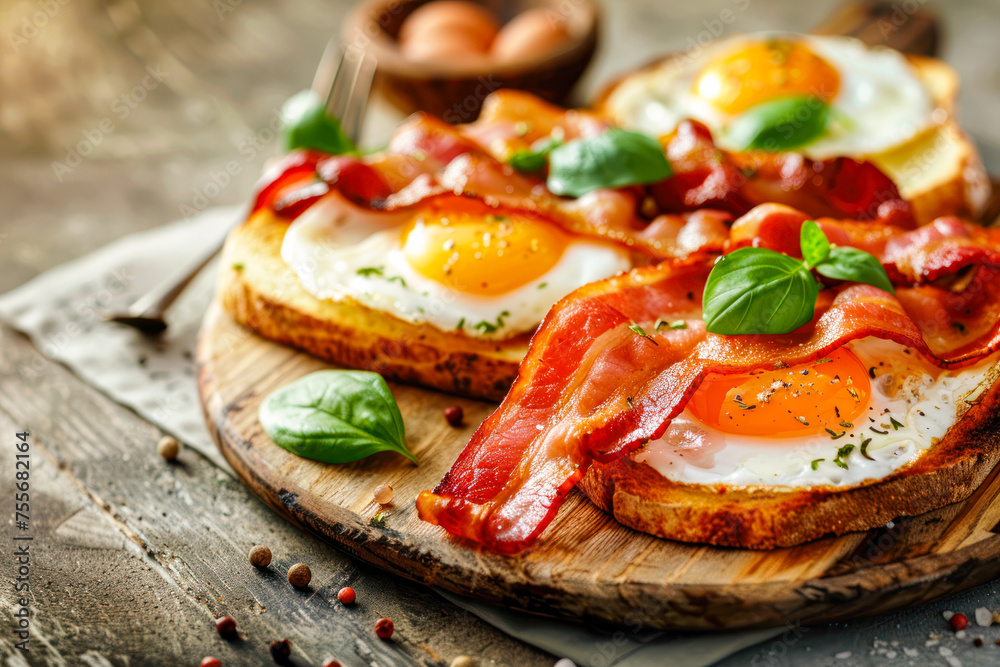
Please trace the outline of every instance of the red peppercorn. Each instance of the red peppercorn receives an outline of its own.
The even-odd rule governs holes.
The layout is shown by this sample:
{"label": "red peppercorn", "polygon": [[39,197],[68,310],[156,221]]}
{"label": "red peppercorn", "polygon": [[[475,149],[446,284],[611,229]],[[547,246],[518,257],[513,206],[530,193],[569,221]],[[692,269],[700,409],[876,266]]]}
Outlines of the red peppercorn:
{"label": "red peppercorn", "polygon": [[390,639],[394,631],[394,626],[392,621],[386,618],[382,618],[375,623],[375,631],[378,637],[385,640]]}
{"label": "red peppercorn", "polygon": [[462,425],[464,417],[464,413],[461,406],[452,406],[444,409],[444,415],[449,425],[453,427],[459,427]]}
{"label": "red peppercorn", "polygon": [[331,659],[329,660],[323,664],[323,667],[342,667],[341,663],[335,659]]}
{"label": "red peppercorn", "polygon": [[234,619],[227,615],[221,617],[216,620],[217,631],[220,636],[225,637],[232,635],[236,629],[236,623]]}
{"label": "red peppercorn", "polygon": [[275,662],[280,664],[285,662],[290,658],[291,650],[289,640],[284,639],[282,640],[275,640],[270,645],[270,652],[272,657]]}
{"label": "red peppercorn", "polygon": [[350,605],[354,603],[356,599],[355,591],[350,587],[344,587],[338,592],[337,597],[340,602],[345,605]]}
{"label": "red peppercorn", "polygon": [[218,659],[214,657],[209,656],[203,658],[201,662],[201,667],[221,667],[221,663]]}
{"label": "red peppercorn", "polygon": [[965,615],[960,613],[955,613],[951,618],[949,622],[954,631],[958,631],[962,630],[966,628],[968,624],[968,620]]}

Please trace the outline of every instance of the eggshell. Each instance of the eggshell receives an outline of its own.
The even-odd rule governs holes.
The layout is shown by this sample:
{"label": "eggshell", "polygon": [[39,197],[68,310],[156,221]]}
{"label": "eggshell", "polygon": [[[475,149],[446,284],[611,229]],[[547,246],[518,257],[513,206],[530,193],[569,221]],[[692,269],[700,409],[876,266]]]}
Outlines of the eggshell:
{"label": "eggshell", "polygon": [[538,8],[523,12],[504,25],[493,42],[490,54],[499,62],[509,62],[515,60],[527,60],[542,56],[555,50],[566,43],[570,37],[564,18],[552,9]]}
{"label": "eggshell", "polygon": [[461,34],[466,42],[473,46],[475,50],[484,51],[488,50],[499,29],[499,23],[493,14],[487,9],[475,3],[461,0],[434,0],[413,11],[404,21],[399,32],[400,45],[421,48],[414,45],[419,41],[437,41],[441,40],[457,42],[457,35]]}
{"label": "eggshell", "polygon": [[402,54],[411,60],[421,62],[442,62],[459,58],[466,62],[476,59],[486,60],[487,54],[479,48],[479,42],[470,39],[466,33],[459,31],[442,33],[425,38],[415,39],[402,43],[400,47]]}

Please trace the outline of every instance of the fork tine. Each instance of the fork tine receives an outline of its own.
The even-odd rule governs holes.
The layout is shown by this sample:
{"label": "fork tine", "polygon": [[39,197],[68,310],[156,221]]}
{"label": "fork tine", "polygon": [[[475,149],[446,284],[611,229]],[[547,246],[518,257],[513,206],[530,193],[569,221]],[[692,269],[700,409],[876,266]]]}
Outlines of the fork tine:
{"label": "fork tine", "polygon": [[377,65],[375,58],[362,51],[352,89],[347,104],[342,121],[342,127],[346,135],[356,144],[360,139],[364,116]]}
{"label": "fork tine", "polygon": [[333,87],[333,83],[343,57],[337,38],[331,38],[328,42],[323,53],[320,63],[314,75],[311,90],[321,99],[327,99]]}

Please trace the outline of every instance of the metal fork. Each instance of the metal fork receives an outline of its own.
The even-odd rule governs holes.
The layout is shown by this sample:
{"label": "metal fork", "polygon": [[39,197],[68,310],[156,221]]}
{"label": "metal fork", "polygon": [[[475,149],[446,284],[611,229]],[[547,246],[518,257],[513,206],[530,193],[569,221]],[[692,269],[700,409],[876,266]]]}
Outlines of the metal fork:
{"label": "metal fork", "polygon": [[[352,142],[357,143],[360,136],[366,107],[376,67],[374,58],[355,46],[343,49],[332,39],[328,44],[315,74],[312,89],[318,96],[325,97],[327,113],[341,120],[342,129]],[[148,335],[162,334],[168,327],[164,314],[191,282],[221,251],[224,243],[224,239],[168,277],[132,303],[125,312],[106,314],[105,320],[132,327]]]}

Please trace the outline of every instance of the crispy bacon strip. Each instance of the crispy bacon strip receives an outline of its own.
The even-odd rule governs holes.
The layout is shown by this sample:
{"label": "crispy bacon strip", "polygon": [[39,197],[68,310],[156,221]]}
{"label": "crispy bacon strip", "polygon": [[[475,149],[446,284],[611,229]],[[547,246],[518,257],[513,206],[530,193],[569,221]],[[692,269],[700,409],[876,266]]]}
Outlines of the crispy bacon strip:
{"label": "crispy bacon strip", "polygon": [[[533,339],[514,386],[498,410],[483,423],[438,487],[417,497],[420,518],[494,550],[511,554],[525,548],[543,531],[593,460],[608,462],[635,450],[642,443],[660,436],[682,410],[707,373],[740,373],[777,364],[799,365],[818,359],[852,340],[873,336],[906,345],[940,367],[955,368],[974,363],[1000,348],[1000,265],[994,260],[977,266],[974,279],[959,293],[930,283],[897,289],[897,297],[865,284],[841,288],[833,299],[820,302],[814,322],[791,334],[779,336],[721,336],[707,333],[697,313],[710,261],[692,259],[666,262],[586,286],[562,300],[551,310]],[[688,328],[655,330],[653,321],[662,316],[685,319]],[[885,242],[883,249],[896,247],[920,249],[918,237],[898,236]],[[949,325],[967,320],[960,333]]]}
{"label": "crispy bacon strip", "polygon": [[[798,205],[816,215],[864,217],[895,225],[912,225],[909,209],[890,180],[870,164],[841,160],[813,163],[794,156],[732,156],[715,147],[705,126],[692,122],[683,123],[664,145],[675,174],[662,183],[611,190],[596,190],[576,200],[557,197],[545,188],[544,173],[520,174],[504,163],[511,155],[558,129],[567,140],[599,134],[609,126],[606,120],[585,111],[561,110],[521,92],[502,91],[489,98],[479,122],[455,127],[422,113],[413,115],[397,129],[386,151],[370,157],[331,156],[309,151],[294,151],[269,172],[259,185],[254,210],[267,207],[289,220],[334,190],[356,205],[374,211],[392,211],[457,195],[480,201],[485,205],[525,213],[559,224],[572,232],[607,239],[659,260],[683,256],[695,251],[719,252],[732,216],[748,212],[757,202],[774,200]],[[697,228],[682,235],[680,229],[693,219],[691,213],[708,209],[717,212],[697,214]],[[750,167],[738,162],[752,160]]]}
{"label": "crispy bacon strip", "polygon": [[[832,243],[860,248],[879,258],[893,282],[902,284],[932,282],[957,273],[968,267],[1000,264],[1000,229],[967,224],[953,217],[943,217],[926,226],[910,231],[891,224],[848,220],[820,219],[819,224]],[[726,247],[728,252],[747,246],[767,248],[800,258],[799,233],[802,222],[810,217],[800,211],[778,204],[766,204],[757,207],[733,223]]]}

